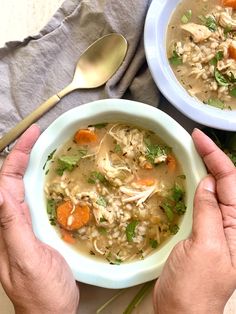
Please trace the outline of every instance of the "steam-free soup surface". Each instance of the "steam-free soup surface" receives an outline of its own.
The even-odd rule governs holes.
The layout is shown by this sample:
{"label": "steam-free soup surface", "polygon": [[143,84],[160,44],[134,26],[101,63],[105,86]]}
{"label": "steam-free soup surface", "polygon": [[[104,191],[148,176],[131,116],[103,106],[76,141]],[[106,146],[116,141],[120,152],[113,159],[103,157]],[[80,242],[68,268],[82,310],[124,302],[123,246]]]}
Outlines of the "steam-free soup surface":
{"label": "steam-free soup surface", "polygon": [[177,78],[190,95],[197,98],[206,104],[223,109],[236,109],[236,1],[231,1],[234,7],[228,7],[229,1],[225,0],[183,0],[176,9],[172,17],[168,27],[167,38],[167,54],[173,70]]}
{"label": "steam-free soup surface", "polygon": [[117,264],[143,258],[158,248],[167,238],[178,232],[180,218],[186,210],[184,199],[184,187],[185,177],[178,161],[171,149],[155,134],[146,130],[121,124],[100,124],[78,130],[68,142],[64,144],[49,156],[46,173],[45,191],[48,211],[50,221],[59,231],[63,239],[71,244],[84,253],[99,256],[113,264]]}

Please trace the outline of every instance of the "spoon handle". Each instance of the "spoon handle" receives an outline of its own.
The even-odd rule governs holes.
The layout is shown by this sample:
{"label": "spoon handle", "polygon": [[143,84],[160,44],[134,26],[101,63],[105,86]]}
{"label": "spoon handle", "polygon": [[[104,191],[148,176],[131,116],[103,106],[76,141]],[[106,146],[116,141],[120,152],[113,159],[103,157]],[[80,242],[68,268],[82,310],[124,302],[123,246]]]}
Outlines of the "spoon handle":
{"label": "spoon handle", "polygon": [[37,120],[46,112],[59,102],[61,98],[56,94],[40,105],[40,106],[27,116],[20,122],[7,133],[0,139],[0,151],[1,151],[8,145],[12,142],[28,128],[31,124]]}

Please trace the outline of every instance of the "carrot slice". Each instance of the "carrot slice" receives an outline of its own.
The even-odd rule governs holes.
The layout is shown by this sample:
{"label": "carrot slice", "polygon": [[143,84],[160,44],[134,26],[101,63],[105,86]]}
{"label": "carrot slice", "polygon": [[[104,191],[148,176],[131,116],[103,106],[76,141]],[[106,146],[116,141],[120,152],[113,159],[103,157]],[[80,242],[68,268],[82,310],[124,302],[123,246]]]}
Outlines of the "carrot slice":
{"label": "carrot slice", "polygon": [[229,57],[235,60],[236,60],[236,42],[232,42],[229,47],[228,49]]}
{"label": "carrot slice", "polygon": [[90,218],[90,210],[88,206],[86,205],[76,205],[74,208],[71,201],[66,201],[57,207],[57,220],[60,225],[65,229],[68,230],[76,230],[87,224]]}
{"label": "carrot slice", "polygon": [[222,5],[226,7],[230,7],[236,9],[236,0],[222,0]]}
{"label": "carrot slice", "polygon": [[76,143],[81,145],[85,145],[97,142],[98,138],[96,134],[92,131],[88,129],[79,129],[75,134],[74,139]]}
{"label": "carrot slice", "polygon": [[167,165],[168,169],[170,172],[174,172],[176,169],[177,163],[175,157],[172,155],[168,155],[167,158]]}
{"label": "carrot slice", "polygon": [[75,244],[76,241],[70,233],[64,229],[61,229],[61,231],[62,239],[66,242],[70,244]]}
{"label": "carrot slice", "polygon": [[140,179],[136,182],[140,185],[150,186],[154,185],[155,181],[154,179],[144,178],[145,179]]}

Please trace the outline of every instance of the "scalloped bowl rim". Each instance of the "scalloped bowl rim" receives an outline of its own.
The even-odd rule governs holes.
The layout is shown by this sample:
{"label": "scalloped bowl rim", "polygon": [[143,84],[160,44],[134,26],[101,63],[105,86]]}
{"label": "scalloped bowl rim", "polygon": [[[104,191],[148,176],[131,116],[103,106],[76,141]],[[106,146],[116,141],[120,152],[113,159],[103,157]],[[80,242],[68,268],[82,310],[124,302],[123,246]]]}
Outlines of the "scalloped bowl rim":
{"label": "scalloped bowl rim", "polygon": [[194,97],[190,96],[177,79],[169,64],[166,52],[166,34],[169,21],[176,7],[182,0],[161,0],[163,1],[153,0],[150,6],[146,17],[144,33],[144,39],[145,51],[148,65],[155,83],[163,94],[169,101],[173,105],[181,112],[188,117],[193,120],[204,125],[215,128],[231,131],[236,131],[236,110],[231,111],[218,109],[202,103],[201,101]]}
{"label": "scalloped bowl rim", "polygon": [[[26,200],[29,205],[32,219],[33,229],[37,237],[60,252],[68,263],[73,273],[76,280],[97,286],[116,289],[129,287],[154,279],[158,277],[169,254],[174,245],[189,235],[191,231],[192,219],[192,205],[194,192],[201,178],[206,175],[205,166],[196,151],[191,137],[183,127],[165,113],[155,108],[145,104],[128,100],[112,99],[104,99],[79,106],[66,112],[56,119],[40,136],[33,148],[30,157],[30,161],[24,179],[26,194]],[[95,259],[80,253],[61,239],[55,229],[50,225],[46,210],[46,205],[44,193],[44,186],[45,174],[43,170],[43,166],[49,154],[60,145],[67,141],[74,133],[78,128],[86,126],[90,124],[106,122],[118,122],[130,123],[156,132],[167,144],[171,145],[175,154],[183,160],[183,169],[187,176],[186,183],[188,187],[187,192],[187,211],[182,220],[179,232],[169,240],[156,252],[150,255],[143,260],[119,265],[111,265],[106,262]]]}

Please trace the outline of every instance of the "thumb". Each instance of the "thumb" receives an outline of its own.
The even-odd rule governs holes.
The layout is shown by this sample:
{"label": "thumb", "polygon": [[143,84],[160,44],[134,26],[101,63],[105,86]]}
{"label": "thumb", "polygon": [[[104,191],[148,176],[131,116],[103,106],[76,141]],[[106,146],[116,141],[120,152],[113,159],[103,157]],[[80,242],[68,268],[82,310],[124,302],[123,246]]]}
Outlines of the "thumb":
{"label": "thumb", "polygon": [[204,178],[200,183],[196,191],[194,199],[193,218],[193,227],[192,234],[193,240],[198,240],[206,242],[209,239],[219,239],[224,233],[223,228],[223,224],[221,212],[217,199],[216,194],[216,182],[214,178],[210,175]]}
{"label": "thumb", "polygon": [[30,249],[35,242],[35,237],[33,233],[32,229],[25,216],[24,211],[21,204],[16,201],[9,193],[9,192],[2,188],[0,188],[0,226],[2,239],[5,245],[6,250],[10,252],[8,253],[13,256],[23,258],[25,254],[29,255],[31,250]]}

